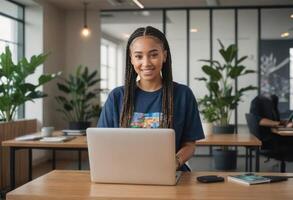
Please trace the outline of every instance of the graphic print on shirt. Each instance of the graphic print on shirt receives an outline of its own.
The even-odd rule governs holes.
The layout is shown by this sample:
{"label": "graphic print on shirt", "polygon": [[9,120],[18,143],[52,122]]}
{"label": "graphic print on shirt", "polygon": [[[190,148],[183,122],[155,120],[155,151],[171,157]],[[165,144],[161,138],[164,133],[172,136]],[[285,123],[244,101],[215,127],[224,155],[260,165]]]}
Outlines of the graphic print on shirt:
{"label": "graphic print on shirt", "polygon": [[159,112],[149,113],[144,113],[134,112],[134,114],[133,114],[130,126],[132,128],[159,128],[160,124],[160,118],[162,115],[163,114]]}

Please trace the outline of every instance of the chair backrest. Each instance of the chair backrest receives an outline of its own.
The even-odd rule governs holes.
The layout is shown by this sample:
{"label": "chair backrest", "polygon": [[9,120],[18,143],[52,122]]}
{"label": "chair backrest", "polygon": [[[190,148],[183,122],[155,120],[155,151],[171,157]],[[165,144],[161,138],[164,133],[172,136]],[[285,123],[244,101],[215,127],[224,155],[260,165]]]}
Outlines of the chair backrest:
{"label": "chair backrest", "polygon": [[259,139],[261,140],[262,139],[259,132],[259,127],[258,122],[256,116],[250,113],[246,113],[245,115],[247,123],[250,133],[251,133]]}
{"label": "chair backrest", "polygon": [[272,95],[271,98],[265,96],[259,95],[252,100],[250,107],[250,113],[251,113],[258,116],[262,118],[267,118],[273,120],[279,120],[280,118],[278,108],[278,98],[276,95]]}

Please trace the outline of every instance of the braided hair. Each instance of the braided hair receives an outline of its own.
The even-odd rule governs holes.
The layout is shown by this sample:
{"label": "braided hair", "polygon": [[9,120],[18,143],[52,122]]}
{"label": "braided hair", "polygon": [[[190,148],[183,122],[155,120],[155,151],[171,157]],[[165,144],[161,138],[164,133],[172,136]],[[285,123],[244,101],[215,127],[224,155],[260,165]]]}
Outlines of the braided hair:
{"label": "braided hair", "polygon": [[136,85],[136,81],[137,75],[131,62],[130,53],[130,47],[134,40],[139,37],[144,36],[151,36],[157,39],[161,42],[164,49],[167,53],[166,61],[163,63],[162,72],[162,83],[163,87],[162,102],[162,118],[160,118],[160,128],[173,128],[173,90],[172,65],[170,50],[169,45],[165,36],[162,32],[155,28],[150,26],[149,26],[136,29],[129,38],[128,41],[126,51],[126,61],[125,78],[125,82],[123,102],[123,106],[122,111],[120,117],[120,127],[126,128],[130,126],[131,121],[134,110],[134,104]]}

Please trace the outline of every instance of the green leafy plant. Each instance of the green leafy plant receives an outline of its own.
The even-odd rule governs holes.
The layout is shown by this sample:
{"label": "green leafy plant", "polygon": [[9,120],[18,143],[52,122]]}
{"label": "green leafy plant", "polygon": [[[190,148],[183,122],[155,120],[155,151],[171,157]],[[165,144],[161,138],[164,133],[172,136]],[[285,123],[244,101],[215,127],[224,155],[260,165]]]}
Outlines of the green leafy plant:
{"label": "green leafy plant", "polygon": [[23,58],[15,65],[12,59],[12,55],[9,47],[6,47],[4,52],[0,56],[0,117],[4,121],[11,121],[14,117],[18,107],[28,101],[33,101],[34,99],[46,97],[47,95],[39,89],[38,91],[38,87],[50,81],[60,74],[60,72],[56,74],[44,74],[38,77],[38,84],[34,84],[26,82],[26,78],[30,75],[34,73],[38,66],[45,62],[45,61],[49,54],[41,54],[36,56],[32,56],[29,62],[26,58]]}
{"label": "green leafy plant", "polygon": [[202,70],[208,76],[194,79],[205,82],[209,93],[199,100],[200,110],[204,117],[207,121],[214,122],[216,125],[225,126],[229,125],[229,121],[231,116],[232,111],[236,108],[242,97],[246,91],[258,89],[251,85],[247,86],[248,87],[238,88],[236,92],[234,88],[235,81],[238,77],[246,75],[250,73],[255,73],[255,70],[248,70],[245,66],[240,64],[248,57],[244,56],[238,59],[237,58],[237,49],[234,44],[230,45],[226,48],[219,39],[218,41],[221,47],[219,51],[220,54],[224,60],[224,63],[220,63],[219,61],[215,60],[199,60],[209,64],[202,66]]}
{"label": "green leafy plant", "polygon": [[89,73],[88,67],[80,65],[77,68],[74,74],[70,74],[67,79],[61,78],[63,83],[57,83],[58,89],[65,95],[56,96],[56,101],[62,106],[57,110],[62,113],[63,113],[64,119],[70,122],[85,122],[90,120],[91,118],[99,116],[101,109],[100,104],[93,104],[93,100],[97,99],[98,96],[102,90],[94,86],[101,80],[97,78],[97,69],[91,73]]}

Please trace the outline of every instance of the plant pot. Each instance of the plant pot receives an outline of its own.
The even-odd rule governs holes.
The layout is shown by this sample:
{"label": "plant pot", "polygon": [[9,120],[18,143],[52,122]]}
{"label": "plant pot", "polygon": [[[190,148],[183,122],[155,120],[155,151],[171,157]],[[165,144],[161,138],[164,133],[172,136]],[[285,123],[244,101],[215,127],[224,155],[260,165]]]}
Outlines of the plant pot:
{"label": "plant pot", "polygon": [[235,150],[230,150],[217,149],[213,150],[214,161],[215,167],[217,170],[235,170],[237,166],[237,151]]}
{"label": "plant pot", "polygon": [[220,134],[234,134],[235,127],[234,125],[218,126],[214,125],[213,128],[213,133]]}
{"label": "plant pot", "polygon": [[72,130],[85,130],[89,127],[91,126],[91,122],[85,121],[81,121],[79,122],[69,122],[69,129]]}
{"label": "plant pot", "polygon": [[204,122],[203,124],[202,122],[202,125],[205,137],[206,136],[211,135],[213,132],[213,124],[212,123],[208,123]]}

